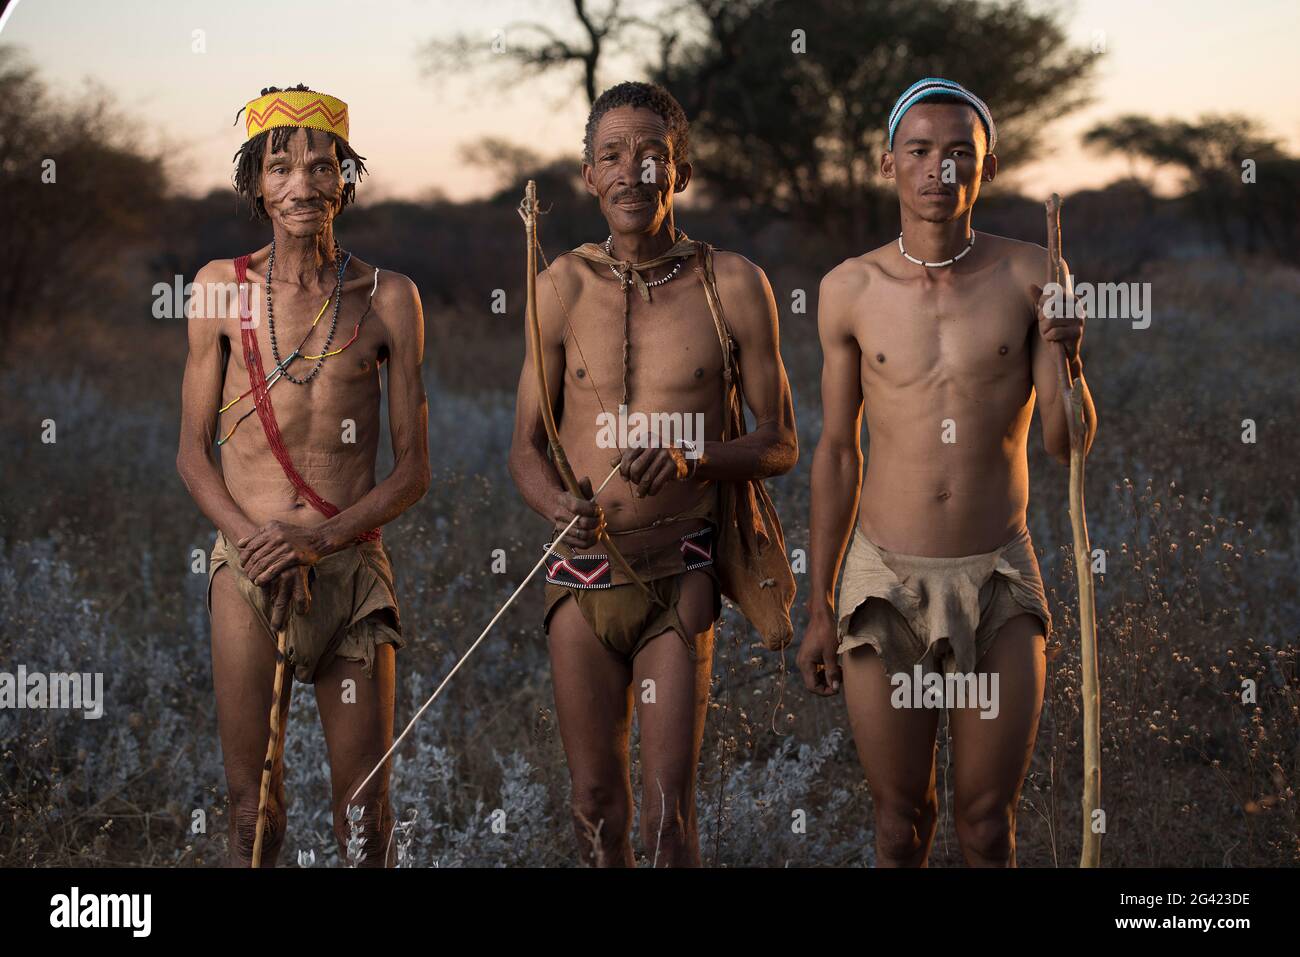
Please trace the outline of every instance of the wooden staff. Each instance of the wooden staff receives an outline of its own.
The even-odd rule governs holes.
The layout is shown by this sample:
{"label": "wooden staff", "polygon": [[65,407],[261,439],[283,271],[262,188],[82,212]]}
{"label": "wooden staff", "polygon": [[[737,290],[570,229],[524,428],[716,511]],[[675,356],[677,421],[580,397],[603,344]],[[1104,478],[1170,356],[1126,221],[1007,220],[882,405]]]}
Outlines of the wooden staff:
{"label": "wooden staff", "polygon": [[264,766],[261,778],[254,845],[251,866],[256,869],[261,867],[265,820],[273,769],[280,736],[280,716],[287,650],[287,637],[285,628],[281,628],[277,633],[277,646],[272,701],[269,720],[270,734]]}
{"label": "wooden staff", "polygon": [[[1077,581],[1081,647],[1083,702],[1084,773],[1082,794],[1083,836],[1080,867],[1100,867],[1100,834],[1094,830],[1093,816],[1100,803],[1100,694],[1095,612],[1095,594],[1084,502],[1084,467],[1086,432],[1081,389],[1077,389],[1073,383],[1064,346],[1058,343],[1058,381],[1066,411],[1070,450],[1069,507]],[[1060,196],[1054,193],[1046,203],[1049,265],[1049,279],[1067,294],[1061,253]]]}

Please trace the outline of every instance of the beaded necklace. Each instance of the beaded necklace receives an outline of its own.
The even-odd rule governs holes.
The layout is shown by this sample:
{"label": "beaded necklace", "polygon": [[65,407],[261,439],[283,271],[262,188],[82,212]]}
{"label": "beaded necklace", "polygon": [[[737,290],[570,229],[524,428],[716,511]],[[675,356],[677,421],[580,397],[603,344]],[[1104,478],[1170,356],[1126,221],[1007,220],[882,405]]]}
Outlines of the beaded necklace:
{"label": "beaded necklace", "polygon": [[971,230],[969,242],[966,248],[950,259],[939,262],[927,262],[912,256],[907,253],[903,245],[903,236],[901,231],[898,238],[898,247],[902,255],[910,262],[928,268],[941,268],[954,264],[968,254],[975,244],[975,232]]}
{"label": "beaded necklace", "polygon": [[[676,276],[680,270],[685,260],[680,258],[671,270],[665,275],[657,280],[645,280],[645,287],[652,288],[665,284]],[[612,234],[610,234],[603,245],[606,254],[613,259],[612,242]],[[626,281],[615,266],[611,265],[609,267],[615,278],[621,281]]]}
{"label": "beaded necklace", "polygon": [[273,274],[275,259],[275,239],[271,244],[265,289],[266,299],[267,324],[273,357],[284,378],[297,385],[305,385],[319,374],[335,333],[341,302],[343,278],[347,263],[342,257],[336,240],[334,250],[334,258],[338,266],[332,318],[322,354],[316,357],[316,364],[305,378],[299,379],[287,371],[287,363],[300,354],[299,350],[305,342],[306,337],[287,359],[282,359],[279,353],[272,308],[272,296]]}
{"label": "beaded necklace", "polygon": [[[305,355],[300,352],[328,306],[331,297],[327,297],[314,320],[301,341],[289,356],[277,363],[266,376],[265,380],[269,390],[280,378],[288,376],[285,368],[289,362],[296,358],[322,361],[326,358],[338,355],[354,343],[358,337],[361,325],[370,312],[378,282],[378,269],[376,269],[371,291],[366,308],[359,320],[350,339],[342,346],[332,351],[328,349],[328,339],[325,351],[317,355]],[[250,409],[236,421],[225,435],[218,438],[215,444],[220,447],[229,440],[242,422],[250,416],[256,409]],[[251,387],[217,410],[219,415],[223,414],[243,399],[249,396],[253,391]],[[345,272],[352,256],[350,252],[345,254],[341,272]],[[335,318],[337,319],[338,306],[336,301]],[[336,293],[341,297],[341,291],[336,288]],[[317,374],[313,372],[308,379]]]}

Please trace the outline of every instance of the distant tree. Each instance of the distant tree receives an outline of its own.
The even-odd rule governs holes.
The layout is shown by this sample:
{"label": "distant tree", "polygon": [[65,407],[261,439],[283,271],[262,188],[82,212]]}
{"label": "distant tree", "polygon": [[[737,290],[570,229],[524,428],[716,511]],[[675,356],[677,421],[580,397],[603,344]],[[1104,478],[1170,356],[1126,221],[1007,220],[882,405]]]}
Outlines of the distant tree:
{"label": "distant tree", "polygon": [[[1160,121],[1137,115],[1127,115],[1094,126],[1083,135],[1083,143],[1100,151],[1118,153],[1146,163],[1154,170],[1166,168],[1179,172],[1192,210],[1210,227],[1228,250],[1236,249],[1240,233],[1248,250],[1254,251],[1261,241],[1295,233],[1284,224],[1298,214],[1296,190],[1296,164],[1256,120],[1240,115],[1206,115],[1195,121],[1175,120]],[[1243,173],[1250,163],[1255,167],[1254,182],[1246,182]],[[1280,222],[1274,212],[1281,210]]]}
{"label": "distant tree", "polygon": [[[1091,51],[1069,48],[1057,12],[1030,12],[1023,2],[993,3],[982,0],[674,0],[633,16],[616,0],[594,17],[581,0],[573,0],[580,27],[573,39],[540,24],[508,26],[498,60],[534,73],[581,64],[588,103],[598,94],[602,59],[613,49],[632,53],[643,65],[643,75],[666,86],[682,103],[692,121],[697,175],[707,189],[739,211],[784,215],[818,224],[829,233],[860,241],[894,214],[875,180],[888,114],[897,96],[915,80],[928,75],[945,76],[970,86],[990,104],[999,127],[999,155],[1009,165],[1033,155],[1042,125],[1084,102],[1080,90],[1098,58]],[[429,45],[428,56],[445,65],[489,57],[490,41],[461,38]],[[539,37],[534,44],[510,39],[520,34]]]}
{"label": "distant tree", "polygon": [[1084,145],[1097,151],[1118,153],[1130,161],[1130,179],[1140,182],[1149,188],[1155,188],[1155,170],[1167,161],[1163,158],[1156,159],[1151,155],[1152,151],[1163,152],[1160,143],[1163,134],[1159,124],[1150,118],[1136,115],[1126,115],[1109,122],[1095,125],[1083,135],[1082,141]]}
{"label": "distant tree", "polygon": [[159,221],[166,184],[162,161],[140,145],[129,122],[119,114],[107,93],[91,88],[74,97],[53,96],[35,71],[12,47],[0,47],[0,223],[0,329],[26,319],[36,307],[56,301],[61,308],[101,307],[121,291],[121,263],[132,242],[149,236]]}
{"label": "distant tree", "polygon": [[1093,126],[1082,136],[1085,145],[1142,159],[1157,167],[1167,166],[1176,168],[1184,174],[1186,187],[1190,190],[1200,189],[1221,179],[1225,174],[1239,180],[1242,160],[1253,159],[1257,162],[1277,159],[1284,155],[1276,140],[1268,135],[1257,121],[1241,115],[1207,115],[1194,122],[1178,120],[1159,121],[1139,115],[1127,115]]}
{"label": "distant tree", "polygon": [[499,187],[512,186],[543,165],[544,161],[534,150],[497,136],[485,136],[460,146],[458,150],[459,158],[466,164],[484,169],[490,172]]}
{"label": "distant tree", "polygon": [[1023,3],[996,4],[973,0],[750,0],[741,4],[696,0],[695,10],[704,23],[704,38],[675,44],[672,57],[651,75],[679,96],[693,122],[698,173],[716,194],[734,204],[747,205],[813,222],[851,241],[861,242],[894,216],[892,201],[881,197],[876,170],[886,143],[887,116],[899,93],[924,76],[943,76],[965,84],[989,103],[999,129],[998,155],[1006,167],[1034,155],[1042,126],[1085,101],[1080,90],[1098,58],[1091,51],[1069,48],[1056,12],[1029,12]]}
{"label": "distant tree", "polygon": [[565,31],[537,21],[513,21],[502,25],[498,33],[486,37],[461,33],[445,40],[437,39],[428,42],[421,54],[429,73],[459,72],[467,68],[509,65],[524,76],[541,74],[559,69],[569,71],[576,66],[588,105],[599,95],[598,71],[602,57],[627,45],[634,39],[630,34],[638,27],[656,30],[653,24],[639,16],[628,13],[626,0],[610,0],[599,8],[585,0],[569,0],[578,28]]}

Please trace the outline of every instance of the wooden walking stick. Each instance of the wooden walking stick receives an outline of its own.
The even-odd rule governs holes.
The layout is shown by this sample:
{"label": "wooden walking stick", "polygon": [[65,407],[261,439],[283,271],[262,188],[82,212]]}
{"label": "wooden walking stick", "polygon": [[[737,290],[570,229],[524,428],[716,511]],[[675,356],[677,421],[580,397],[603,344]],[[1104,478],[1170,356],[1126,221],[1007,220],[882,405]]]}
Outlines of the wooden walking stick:
{"label": "wooden walking stick", "polygon": [[251,867],[261,868],[262,851],[266,813],[273,770],[279,741],[281,703],[287,652],[287,636],[285,627],[277,632],[276,662],[273,685],[273,697],[269,718],[270,734],[265,761],[261,777],[256,825],[256,830]]}
{"label": "wooden walking stick", "polygon": [[[279,745],[279,701],[285,692],[285,660],[289,655],[289,616],[296,600],[296,593],[290,588],[289,599],[290,606],[283,611],[285,618],[276,632],[276,677],[270,686],[270,738],[266,743],[266,760],[261,769],[261,786],[257,791],[257,834],[252,840],[252,867],[261,867],[261,843],[266,825],[266,804],[270,799],[270,775],[276,766],[276,750]],[[303,610],[311,608],[311,588],[308,584],[307,568],[299,566],[296,584],[302,586],[304,601]],[[272,611],[272,624],[276,619],[276,612]]]}
{"label": "wooden walking stick", "polygon": [[[1100,834],[1094,830],[1094,813],[1100,805],[1100,694],[1095,612],[1095,596],[1091,554],[1084,504],[1084,467],[1086,432],[1081,391],[1073,383],[1064,346],[1059,346],[1057,370],[1060,389],[1065,406],[1070,446],[1069,507],[1077,581],[1081,640],[1084,758],[1084,773],[1082,797],[1083,835],[1080,867],[1100,867]],[[1066,293],[1061,251],[1060,196],[1054,193],[1046,203],[1049,265],[1049,281],[1057,284]]]}

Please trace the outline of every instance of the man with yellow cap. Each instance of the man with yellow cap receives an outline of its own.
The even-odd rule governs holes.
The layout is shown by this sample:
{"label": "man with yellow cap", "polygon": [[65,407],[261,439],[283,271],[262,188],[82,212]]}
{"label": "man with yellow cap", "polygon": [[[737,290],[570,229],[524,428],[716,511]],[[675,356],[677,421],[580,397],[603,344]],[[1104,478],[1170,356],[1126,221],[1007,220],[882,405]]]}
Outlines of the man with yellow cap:
{"label": "man with yellow cap", "polygon": [[[379,530],[418,500],[428,488],[427,405],[422,379],[423,321],[418,291],[407,277],[368,265],[338,245],[335,218],[352,200],[365,163],[349,143],[349,107],[337,98],[302,87],[265,89],[243,109],[247,138],[235,157],[234,186],[258,221],[271,223],[272,242],[250,255],[210,262],[199,271],[188,311],[188,348],[177,469],[196,503],[218,529],[209,567],[212,660],[219,728],[231,804],[231,864],[274,863],[284,836],[283,735],[293,681],[281,681],[286,666],[300,682],[314,683],[331,764],[335,832],[342,852],[359,827],[362,866],[383,866],[392,822],[386,772],[375,776],[354,800],[349,799],[392,742],[395,650],[404,644],[390,565]],[[380,366],[386,364],[394,469],[382,482],[374,481],[380,427]]]}

